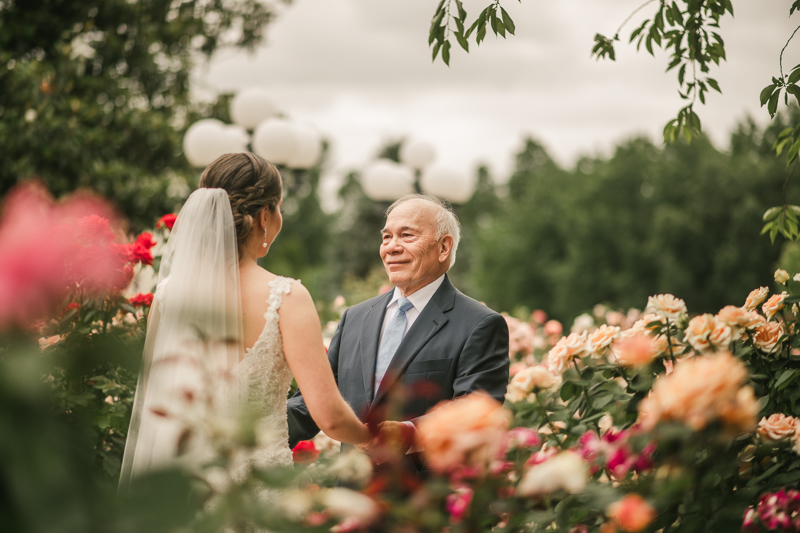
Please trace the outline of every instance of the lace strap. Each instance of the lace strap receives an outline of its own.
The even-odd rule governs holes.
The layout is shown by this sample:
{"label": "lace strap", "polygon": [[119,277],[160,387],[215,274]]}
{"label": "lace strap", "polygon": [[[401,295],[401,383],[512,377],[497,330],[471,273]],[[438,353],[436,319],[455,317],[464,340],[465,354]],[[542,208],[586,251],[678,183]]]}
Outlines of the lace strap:
{"label": "lace strap", "polygon": [[166,294],[166,288],[169,280],[169,276],[168,276],[158,283],[154,296],[154,299],[156,303],[159,313],[163,313],[162,305],[165,300]]}
{"label": "lace strap", "polygon": [[270,295],[267,301],[270,309],[274,309],[276,312],[281,306],[284,293],[285,294],[289,294],[291,289],[291,285],[295,280],[291,278],[280,276],[270,282],[269,285],[271,289]]}

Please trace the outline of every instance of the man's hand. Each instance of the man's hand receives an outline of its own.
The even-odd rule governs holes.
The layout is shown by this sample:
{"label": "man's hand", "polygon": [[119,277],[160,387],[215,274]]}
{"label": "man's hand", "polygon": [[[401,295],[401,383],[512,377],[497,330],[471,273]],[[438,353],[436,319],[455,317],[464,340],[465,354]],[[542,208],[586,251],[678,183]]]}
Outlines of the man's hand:
{"label": "man's hand", "polygon": [[406,453],[413,443],[415,430],[411,424],[395,421],[384,421],[378,425],[378,434],[367,445],[358,448],[372,456],[376,463],[380,464],[388,462],[392,463],[401,459]]}

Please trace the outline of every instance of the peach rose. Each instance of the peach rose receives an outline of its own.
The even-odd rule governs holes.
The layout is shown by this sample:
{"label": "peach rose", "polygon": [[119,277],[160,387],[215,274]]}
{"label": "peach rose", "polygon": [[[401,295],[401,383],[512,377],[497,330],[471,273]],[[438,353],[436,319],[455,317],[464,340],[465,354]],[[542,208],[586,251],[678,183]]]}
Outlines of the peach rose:
{"label": "peach rose", "polygon": [[588,335],[587,342],[588,342],[587,346],[592,355],[599,355],[612,344],[612,342],[618,338],[621,328],[616,326],[603,325]]}
{"label": "peach rose", "polygon": [[562,374],[575,357],[580,357],[588,353],[586,345],[587,334],[585,332],[580,334],[576,333],[572,333],[566,337],[562,337],[549,352],[545,359],[545,363],[550,371],[557,374]]}
{"label": "peach rose", "polygon": [[661,324],[666,324],[667,319],[663,317],[653,313],[649,313],[642,315],[639,319],[635,321],[633,325],[630,329],[645,330],[655,330],[660,328],[660,326],[650,326],[648,325],[657,322]]}
{"label": "peach rose", "polygon": [[424,449],[427,460],[431,468],[438,472],[448,472],[460,466],[483,468],[496,457],[503,444],[510,420],[510,413],[498,402],[484,393],[473,393],[453,401],[440,402],[422,418],[417,426],[417,436],[420,446]]}
{"label": "peach rose", "polygon": [[732,327],[737,327],[741,328],[746,327],[751,323],[752,319],[751,313],[743,307],[737,307],[732,305],[728,305],[719,311],[716,317],[718,321],[722,321]]}
{"label": "peach rose", "polygon": [[768,417],[764,417],[759,421],[757,433],[766,440],[771,441],[781,441],[794,437],[798,426],[797,421],[794,417],[778,413],[774,413]]}
{"label": "peach rose", "polygon": [[551,389],[561,382],[561,375],[555,375],[542,365],[539,365],[523,369],[516,373],[509,384],[505,398],[511,402],[518,402],[524,400],[533,401],[535,393],[541,390]]}
{"label": "peach rose", "polygon": [[756,424],[757,403],[750,387],[741,385],[748,375],[743,363],[728,352],[720,352],[715,354],[687,359],[676,364],[671,374],[659,376],[654,383],[651,393],[639,404],[640,422],[645,430],[650,430],[660,421],[673,420],[683,422],[698,431],[714,420],[721,420],[725,426],[734,431],[750,431]]}
{"label": "peach rose", "polygon": [[682,315],[687,313],[687,309],[684,301],[670,294],[660,294],[648,298],[646,310],[651,310],[658,315],[668,319],[676,320]]}
{"label": "peach rose", "polygon": [[607,516],[624,531],[632,533],[637,533],[645,529],[653,520],[656,516],[656,510],[643,498],[637,494],[632,493],[626,495],[620,500],[611,504],[607,509]]}
{"label": "peach rose", "polygon": [[715,323],[714,328],[709,335],[708,338],[709,343],[717,350],[727,350],[732,340],[736,340],[737,336],[729,325],[721,321],[717,321],[715,317],[714,321]]}
{"label": "peach rose", "polygon": [[761,315],[757,311],[754,310],[750,312],[748,325],[747,323],[746,328],[749,330],[756,329],[761,326],[766,324],[767,322],[766,318]]}
{"label": "peach rose", "polygon": [[768,319],[771,319],[779,310],[783,309],[784,305],[784,300],[788,295],[785,291],[780,294],[773,295],[768,301],[762,305],[762,310]]}
{"label": "peach rose", "polygon": [[710,314],[702,314],[691,319],[685,331],[684,340],[690,344],[696,351],[701,352],[709,351],[713,349],[709,338],[716,326],[716,321],[714,316]]}
{"label": "peach rose", "polygon": [[749,294],[743,307],[748,310],[753,310],[757,308],[766,298],[769,292],[768,287],[761,287],[754,290]]}
{"label": "peach rose", "polygon": [[785,330],[783,322],[768,322],[757,328],[753,337],[753,342],[756,347],[765,352],[771,354],[780,350],[780,338],[785,334]]}
{"label": "peach rose", "polygon": [[774,274],[774,278],[777,283],[782,284],[786,284],[789,278],[789,276],[788,272],[782,269],[777,269]]}
{"label": "peach rose", "polygon": [[[656,339],[647,333],[643,332],[636,332],[632,335],[627,335],[613,344],[613,352],[617,363],[622,366],[631,367],[638,367],[647,365],[657,356],[661,353],[660,346],[657,346]],[[662,344],[666,345],[666,341]]]}

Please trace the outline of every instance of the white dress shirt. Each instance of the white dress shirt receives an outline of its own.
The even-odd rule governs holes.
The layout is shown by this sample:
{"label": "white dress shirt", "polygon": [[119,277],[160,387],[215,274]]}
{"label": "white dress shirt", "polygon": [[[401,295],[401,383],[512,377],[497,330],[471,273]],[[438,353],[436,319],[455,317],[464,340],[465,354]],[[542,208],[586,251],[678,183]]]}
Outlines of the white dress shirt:
{"label": "white dress shirt", "polygon": [[[413,304],[413,307],[406,312],[406,318],[407,322],[404,334],[407,333],[412,325],[444,281],[445,275],[444,274],[429,284],[419,289],[407,297],[409,301]],[[401,296],[400,292],[395,286],[392,298],[387,305],[387,310],[383,322],[381,330],[380,341],[382,341],[384,332],[388,323],[396,314],[398,310],[398,301]],[[422,448],[413,443],[406,453],[410,453],[423,451]],[[413,423],[409,421],[402,422],[416,433],[416,429]],[[375,385],[377,390],[378,384]]]}
{"label": "white dress shirt", "polygon": [[[419,289],[407,297],[409,301],[413,304],[413,307],[406,312],[406,328],[404,333],[407,333],[412,325],[444,281],[445,274],[444,274],[429,284]],[[400,292],[395,286],[392,298],[387,305],[387,310],[382,325],[380,337],[379,346],[388,323],[397,313],[398,307],[398,301],[401,296]]]}

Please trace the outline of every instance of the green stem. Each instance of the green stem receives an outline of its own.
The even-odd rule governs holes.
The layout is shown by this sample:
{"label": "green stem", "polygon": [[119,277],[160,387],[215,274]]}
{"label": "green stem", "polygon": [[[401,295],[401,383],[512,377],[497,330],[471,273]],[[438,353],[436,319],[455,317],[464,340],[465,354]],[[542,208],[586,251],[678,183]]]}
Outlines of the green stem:
{"label": "green stem", "polygon": [[624,20],[615,33],[614,39],[619,41],[619,34],[623,28],[631,19],[637,13],[641,10],[648,5],[652,3],[657,0],[649,0],[637,8]]}
{"label": "green stem", "polygon": [[788,46],[789,43],[795,35],[800,28],[800,26],[794,30],[794,31],[781,51],[779,58],[779,65],[781,78],[781,82],[785,80],[782,67],[782,57],[785,50]]}

